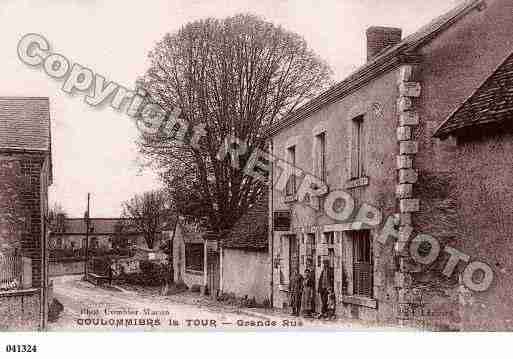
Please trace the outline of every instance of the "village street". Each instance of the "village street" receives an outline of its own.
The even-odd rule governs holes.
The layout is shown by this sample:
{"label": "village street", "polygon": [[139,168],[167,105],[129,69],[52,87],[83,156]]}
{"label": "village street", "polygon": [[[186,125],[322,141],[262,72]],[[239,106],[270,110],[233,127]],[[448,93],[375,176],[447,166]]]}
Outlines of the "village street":
{"label": "village street", "polygon": [[296,330],[300,329],[361,330],[396,330],[398,328],[370,327],[361,322],[345,321],[326,322],[317,320],[307,321],[278,313],[265,313],[252,309],[241,309],[234,306],[219,304],[189,292],[171,296],[163,296],[157,293],[142,293],[124,290],[116,287],[97,287],[89,283],[81,281],[81,276],[64,276],[53,278],[55,296],[65,307],[56,323],[49,323],[49,331],[133,330],[137,331],[196,330],[214,330],[218,329],[229,330]]}

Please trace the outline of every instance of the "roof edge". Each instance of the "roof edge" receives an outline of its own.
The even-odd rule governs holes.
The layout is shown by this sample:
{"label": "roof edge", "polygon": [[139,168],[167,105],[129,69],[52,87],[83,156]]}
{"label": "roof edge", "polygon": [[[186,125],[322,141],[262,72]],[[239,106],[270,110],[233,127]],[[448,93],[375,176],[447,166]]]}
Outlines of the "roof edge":
{"label": "roof edge", "polygon": [[[436,128],[434,133],[432,137],[441,139],[447,137],[451,133],[459,129],[475,126],[473,124],[465,126],[459,126],[451,128],[443,129],[443,127],[451,121],[465,105],[475,97],[484,87],[487,83],[508,61],[513,55],[513,52],[511,52],[499,63],[485,79],[457,108]],[[493,122],[492,120],[488,122]]]}
{"label": "roof edge", "polygon": [[[421,63],[421,58],[416,51],[423,46],[435,38],[441,33],[472,11],[477,8],[483,5],[484,0],[470,0],[467,4],[461,5],[460,11],[431,32],[414,42],[408,43],[409,38],[423,29],[421,28],[416,32],[402,40],[399,44],[385,51],[374,59],[362,66],[343,80],[309,101],[294,112],[278,122],[267,131],[266,137],[272,138],[283,130],[299,122],[305,118],[318,111],[323,107],[334,103],[344,98],[348,95],[354,92],[377,77],[403,64],[412,63]],[[456,7],[450,11],[455,11]]]}

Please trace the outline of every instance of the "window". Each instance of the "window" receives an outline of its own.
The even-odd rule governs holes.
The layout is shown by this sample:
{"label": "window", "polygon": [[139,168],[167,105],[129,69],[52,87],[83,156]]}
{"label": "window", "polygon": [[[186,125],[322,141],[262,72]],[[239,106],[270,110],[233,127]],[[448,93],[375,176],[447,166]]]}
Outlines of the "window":
{"label": "window", "polygon": [[365,177],[364,168],[364,116],[362,115],[357,117],[352,120],[352,126],[351,149],[351,179],[357,179]]}
{"label": "window", "polygon": [[325,184],[327,180],[326,157],[326,133],[324,132],[316,135],[316,148],[317,152],[316,156],[317,160],[317,175]]}
{"label": "window", "polygon": [[[287,183],[286,191],[286,195],[288,196],[292,196],[296,194],[296,177],[294,173],[290,176],[290,177]],[[287,149],[287,155],[289,163],[290,163],[295,170],[296,167],[296,148],[297,147],[293,146]]]}
{"label": "window", "polygon": [[335,268],[335,252],[333,248],[329,248],[328,251],[328,258],[330,265],[331,268]]}
{"label": "window", "polygon": [[335,233],[333,232],[325,232],[324,235],[325,244],[327,244],[329,246],[333,246],[335,242]]}
{"label": "window", "polygon": [[204,247],[203,243],[185,243],[185,269],[193,271],[204,271]]}
{"label": "window", "polygon": [[353,295],[373,298],[373,269],[372,246],[370,231],[367,230],[363,231],[359,231],[351,232],[351,238],[353,242]]}
{"label": "window", "polygon": [[313,269],[315,268],[316,243],[316,242],[314,234],[307,234],[305,250],[306,251],[305,256],[306,254],[306,267],[312,270]]}

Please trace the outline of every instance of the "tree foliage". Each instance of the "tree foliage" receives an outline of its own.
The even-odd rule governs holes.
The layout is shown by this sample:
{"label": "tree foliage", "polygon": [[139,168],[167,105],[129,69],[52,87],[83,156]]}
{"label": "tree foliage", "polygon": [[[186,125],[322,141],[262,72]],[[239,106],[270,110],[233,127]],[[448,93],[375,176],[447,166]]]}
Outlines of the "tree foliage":
{"label": "tree foliage", "polygon": [[[174,136],[141,136],[140,145],[141,153],[148,159],[148,163],[158,170],[174,199],[180,214],[205,220],[208,229],[218,231],[229,229],[240,217],[265,191],[265,184],[245,175],[242,170],[253,152],[258,149],[264,149],[266,141],[265,132],[275,121],[286,116],[330,85],[331,72],[327,64],[312,51],[301,36],[252,15],[238,15],[221,20],[210,18],[189,23],[173,34],[167,34],[149,54],[150,66],[144,76],[138,80],[138,86],[146,90],[151,101],[170,112],[177,109],[181,117],[189,123],[189,142],[178,141]],[[240,168],[232,168],[228,158],[216,158],[227,136],[232,136],[242,141],[248,150],[240,157]],[[205,132],[195,147],[191,128],[202,128]]]}
{"label": "tree foliage", "polygon": [[[142,194],[138,194],[128,201],[123,204],[123,216],[129,223],[130,229],[142,233],[146,242],[148,249],[154,249],[157,240],[162,231],[169,227],[171,222],[175,219],[174,210],[167,195],[162,191],[150,191]],[[126,230],[126,228],[118,228],[120,230]]]}

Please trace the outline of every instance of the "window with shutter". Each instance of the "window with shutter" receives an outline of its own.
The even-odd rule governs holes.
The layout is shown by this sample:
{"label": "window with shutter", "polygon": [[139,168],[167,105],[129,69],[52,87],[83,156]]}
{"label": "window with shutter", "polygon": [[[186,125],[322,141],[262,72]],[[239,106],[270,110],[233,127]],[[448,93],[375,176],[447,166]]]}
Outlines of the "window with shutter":
{"label": "window with shutter", "polygon": [[361,178],[365,176],[364,169],[364,116],[362,115],[357,117],[352,120],[351,153],[351,179],[357,179]]}
{"label": "window with shutter", "polygon": [[[292,174],[289,179],[287,183],[286,190],[286,194],[287,196],[291,196],[296,194],[296,175]],[[287,155],[289,163],[293,166],[294,170],[296,167],[296,150],[295,146],[294,146],[287,148]]]}
{"label": "window with shutter", "polygon": [[359,296],[371,298],[373,297],[373,269],[372,246],[370,231],[367,230],[363,231],[359,231],[351,232],[352,242],[353,240],[353,294]]}
{"label": "window with shutter", "polygon": [[326,153],[327,153],[326,133],[324,132],[315,136],[316,138],[316,161],[317,163],[316,167],[317,171],[316,175],[326,184],[327,178]]}

